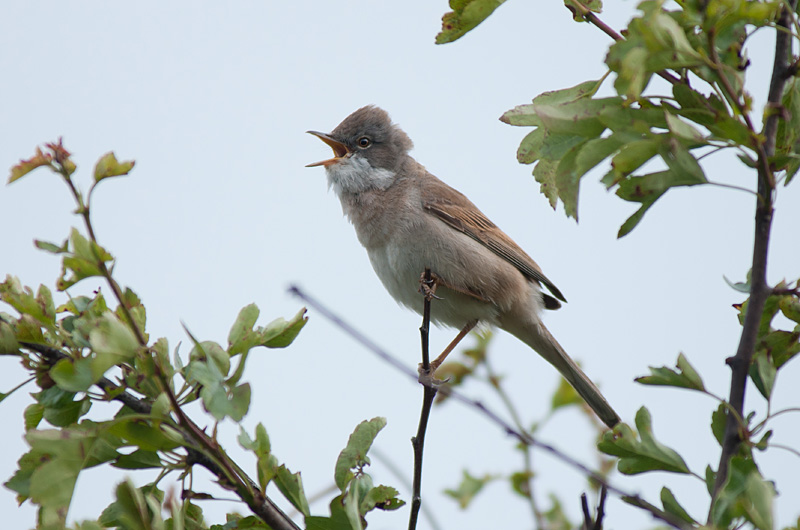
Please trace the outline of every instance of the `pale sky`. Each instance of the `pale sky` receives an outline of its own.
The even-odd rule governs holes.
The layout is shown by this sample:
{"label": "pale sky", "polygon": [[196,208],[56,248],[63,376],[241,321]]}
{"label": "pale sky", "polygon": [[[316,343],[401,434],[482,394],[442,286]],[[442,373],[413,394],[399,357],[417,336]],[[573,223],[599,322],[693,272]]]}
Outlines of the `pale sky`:
{"label": "pale sky", "polygon": [[[446,1],[384,2],[86,2],[5,2],[0,9],[0,119],[0,167],[8,168],[42,144],[62,136],[79,167],[77,179],[86,187],[95,160],[108,151],[138,162],[130,177],[104,183],[94,197],[94,220],[100,242],[117,257],[117,281],[134,289],[147,305],[150,337],[167,336],[172,347],[188,341],[181,320],[201,339],[223,342],[240,308],[254,301],[261,309],[261,325],[279,316],[291,317],[302,305],[285,293],[296,282],[414,368],[419,361],[419,316],[398,307],[380,285],[335,196],[327,191],[324,170],[303,165],[328,157],[330,150],[305,130],[331,131],[350,112],[368,103],[384,107],[416,143],[412,155],[436,175],[467,195],[497,224],[530,253],[570,302],[545,316],[547,326],[597,383],[628,424],[641,405],[649,407],[659,441],[678,450],[695,473],[718,464],[719,450],[708,426],[716,401],[685,391],[647,387],[632,382],[651,366],[672,365],[683,351],[715,393],[727,396],[730,372],[723,361],[735,352],[740,330],[732,304],[742,300],[722,279],[743,280],[751,262],[753,196],[713,186],[669,191],[628,238],[616,240],[617,228],[637,208],[604,191],[598,170],[583,179],[579,224],[550,208],[526,166],[516,163],[515,149],[527,131],[498,122],[501,113],[544,92],[602,77],[609,39],[594,27],[575,24],[561,2],[507,1],[488,21],[454,45],[434,46]],[[411,477],[411,438],[416,429],[422,390],[361,348],[313,311],[308,325],[290,349],[253,352],[246,373],[254,392],[246,429],[265,423],[277,458],[301,474],[309,497],[331,485],[336,457],[359,421],[381,415],[389,420],[374,445]],[[457,486],[465,468],[475,475],[514,472],[522,466],[513,441],[476,413],[451,402],[433,411],[425,450],[424,499],[444,528],[533,527],[527,506],[504,482],[491,483],[466,512],[440,492]],[[65,186],[52,174],[38,172],[0,191],[4,230],[0,272],[15,274],[27,285],[53,284],[61,268],[57,258],[34,249],[33,238],[60,242],[79,221]],[[554,370],[515,338],[500,333],[492,348],[493,362],[528,423],[542,419],[558,379]],[[797,276],[798,185],[779,190],[768,277],[772,283]],[[537,498],[544,508],[554,491],[577,523],[585,481],[577,471],[539,452],[535,456]],[[666,483],[695,518],[706,518],[705,484],[693,478],[659,473],[641,477],[612,476],[613,483],[657,503],[660,486]],[[778,481],[777,527],[796,520],[800,459],[775,448],[757,457],[765,477]],[[542,439],[590,466],[596,462],[591,432],[584,417],[569,410],[556,416],[541,432]],[[81,474],[69,520],[97,518],[125,473],[104,468]],[[22,410],[31,402],[31,385],[0,405],[3,429],[0,479],[11,477],[24,450]],[[753,65],[748,73],[760,109],[770,75],[772,34],[762,31],[750,52]],[[755,175],[722,155],[705,166],[709,179],[753,188]],[[652,527],[650,517],[612,497],[606,508],[608,528]],[[0,512],[8,529],[34,526],[31,504],[17,508],[12,491],[0,488]],[[797,361],[780,373],[773,410],[799,403]],[[800,435],[796,413],[775,419],[775,442],[794,446]],[[619,30],[633,14],[635,2],[610,2],[603,20]],[[370,529],[405,527],[409,509],[369,515]],[[236,429],[229,421],[222,429],[222,442],[254,477],[254,465],[235,442]],[[1,358],[0,391],[9,391],[24,375],[14,358]],[[220,523],[229,509],[246,510],[242,504],[203,502],[207,523]],[[369,470],[376,482],[398,486],[405,501],[411,493],[376,459]],[[463,390],[500,411],[500,402],[477,382]],[[436,329],[431,350],[440,350],[456,332]],[[763,412],[762,399],[750,384],[747,405]],[[156,475],[141,471],[131,476],[141,485]],[[87,292],[101,285],[87,280],[73,294]],[[311,505],[314,514],[327,514],[327,501]]]}

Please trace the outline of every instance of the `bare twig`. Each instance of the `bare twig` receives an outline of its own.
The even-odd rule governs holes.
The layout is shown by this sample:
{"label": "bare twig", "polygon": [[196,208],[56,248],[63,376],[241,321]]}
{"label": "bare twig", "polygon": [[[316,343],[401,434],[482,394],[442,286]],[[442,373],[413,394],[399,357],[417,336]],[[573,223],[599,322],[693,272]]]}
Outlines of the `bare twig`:
{"label": "bare twig", "polygon": [[[727,361],[732,370],[729,403],[739,417],[744,417],[743,409],[747,378],[757,339],[760,322],[766,301],[771,291],[767,284],[766,275],[768,252],[773,210],[773,198],[775,182],[768,159],[775,154],[775,150],[779,113],[772,112],[766,119],[762,133],[763,141],[758,147],[758,195],[755,217],[755,229],[751,278],[751,290],[741,336],[736,355]],[[791,35],[783,31],[777,31],[774,62],[767,106],[780,106],[791,53]],[[734,414],[728,412],[722,450],[712,496],[711,508],[727,478],[730,459],[737,452],[742,441],[739,422]],[[777,26],[787,28],[791,22],[797,0],[790,0],[789,5],[783,7]],[[720,71],[720,80],[727,81]],[[711,509],[707,519],[711,523]]]}
{"label": "bare twig", "polygon": [[593,519],[588,506],[587,496],[584,492],[581,496],[581,503],[584,519],[583,530],[602,530],[603,520],[605,513],[605,504],[607,496],[607,488],[603,485],[601,488],[595,517]]}
{"label": "bare twig", "polygon": [[[590,469],[585,465],[551,445],[533,438],[530,434],[516,429],[481,402],[470,398],[451,388],[448,392],[448,396],[476,411],[521,443],[539,448],[582,473],[589,478],[606,487],[608,491],[649,512],[653,517],[681,530],[690,530],[692,527],[682,520],[661,510],[640,498],[638,494],[632,494],[610,484],[606,477]],[[291,286],[288,291],[301,299],[310,307],[329,320],[351,337],[380,358],[414,380],[419,380],[418,375],[361,333],[328,308],[296,286]],[[421,380],[427,386],[435,386],[431,381]]]}
{"label": "bare twig", "polygon": [[[414,468],[413,489],[408,530],[415,530],[421,505],[421,488],[424,444],[427,426],[431,410],[437,391],[435,384],[423,384],[423,401],[417,433],[411,440],[414,454]],[[424,381],[432,381],[433,372],[429,358],[429,334],[432,291],[428,290],[424,296],[423,321],[420,328],[422,356],[422,362],[420,368],[420,375],[425,378]],[[430,269],[425,269],[423,280],[428,286],[433,282]]]}

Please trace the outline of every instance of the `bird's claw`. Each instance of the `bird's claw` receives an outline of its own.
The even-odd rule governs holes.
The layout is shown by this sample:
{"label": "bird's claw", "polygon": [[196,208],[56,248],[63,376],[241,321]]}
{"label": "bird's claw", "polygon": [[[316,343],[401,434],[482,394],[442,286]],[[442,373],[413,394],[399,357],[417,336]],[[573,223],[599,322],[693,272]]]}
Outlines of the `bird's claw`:
{"label": "bird's claw", "polygon": [[431,280],[426,279],[426,274],[427,273],[423,272],[420,278],[420,284],[419,291],[425,298],[429,300],[434,299],[441,300],[442,298],[435,295],[435,293],[439,283],[439,278],[435,274],[431,273]]}
{"label": "bird's claw", "polygon": [[423,385],[431,388],[436,389],[450,381],[450,377],[445,378],[444,380],[436,379],[435,376],[435,369],[432,365],[426,370],[420,362],[418,369],[418,381]]}

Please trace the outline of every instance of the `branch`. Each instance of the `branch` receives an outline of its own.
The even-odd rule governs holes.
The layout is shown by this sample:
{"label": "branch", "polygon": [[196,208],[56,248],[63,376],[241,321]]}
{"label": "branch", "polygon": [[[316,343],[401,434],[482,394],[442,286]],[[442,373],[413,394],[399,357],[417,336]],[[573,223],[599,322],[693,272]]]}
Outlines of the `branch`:
{"label": "branch", "polygon": [[[565,0],[565,6],[571,11],[580,15],[583,19],[592,24],[616,41],[626,40],[621,35],[604,22],[593,12],[587,7],[577,0]],[[656,73],[671,84],[678,84],[682,80],[666,71],[660,71]]]}
{"label": "branch", "polygon": [[[236,474],[241,477],[255,494],[252,499],[244,499],[252,511],[272,528],[276,530],[300,530],[298,526],[268,497],[261,492],[257,485],[246,475],[240,471]],[[106,377],[102,377],[94,384],[108,394],[113,395],[112,399],[121,403],[139,414],[151,414],[151,405],[146,400],[137,398],[121,388]],[[221,483],[229,483],[229,473],[224,470],[211,458],[202,452],[191,447],[184,446],[187,452],[186,463],[189,465],[198,464],[210,471]],[[62,359],[71,358],[59,350],[48,345],[26,342],[19,342],[22,346],[38,353],[45,357],[50,364],[54,364]]]}
{"label": "branch", "polygon": [[[433,377],[429,357],[429,334],[432,291],[428,289],[424,297],[423,320],[420,330],[421,339],[422,361],[420,368],[420,381],[423,385],[423,401],[417,433],[411,440],[414,454],[414,468],[413,489],[408,530],[415,530],[421,505],[421,490],[423,455],[425,436],[432,405],[438,390],[435,384],[428,385],[423,382],[423,377],[432,382]],[[430,269],[426,268],[422,280],[429,288],[433,282]]]}
{"label": "branch", "polygon": [[[673,527],[682,530],[692,530],[691,526],[684,521],[659,509],[640,498],[638,494],[632,494],[610,484],[606,478],[570,456],[550,445],[535,439],[526,432],[518,430],[480,402],[470,398],[449,387],[447,391],[449,397],[476,411],[521,443],[541,449],[605,487],[610,492],[622,498],[627,502],[650,512],[652,516],[663,521]],[[296,286],[290,286],[289,292],[299,298],[367,349],[408,377],[427,386],[435,386],[431,381],[420,380],[419,375],[410,369],[328,308]]]}
{"label": "branch", "polygon": [[[739,417],[744,417],[743,408],[748,371],[754,354],[760,322],[766,301],[771,292],[766,280],[767,261],[773,209],[773,196],[775,188],[775,181],[768,159],[775,154],[775,150],[779,113],[770,113],[766,119],[762,133],[764,139],[758,150],[758,196],[755,217],[755,232],[751,278],[751,290],[739,345],[735,356],[727,361],[732,370],[729,403]],[[785,4],[777,23],[775,55],[767,106],[780,106],[787,77],[791,48],[791,35],[779,28],[788,28],[798,0],[790,0],[788,8]],[[712,497],[712,509],[719,493],[727,478],[730,459],[739,449],[742,440],[736,415],[728,412],[722,450]],[[708,517],[711,522],[711,508]],[[725,81],[724,74],[719,77]]]}

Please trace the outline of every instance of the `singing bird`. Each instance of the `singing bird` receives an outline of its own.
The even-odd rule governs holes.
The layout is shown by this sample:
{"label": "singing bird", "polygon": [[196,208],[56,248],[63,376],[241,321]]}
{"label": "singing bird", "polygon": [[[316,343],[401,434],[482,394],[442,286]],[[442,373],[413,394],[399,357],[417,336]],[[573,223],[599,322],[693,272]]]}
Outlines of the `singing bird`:
{"label": "singing bird", "polygon": [[366,106],[352,113],[329,134],[308,130],[333,149],[334,157],[308,166],[325,166],[329,185],[340,199],[345,216],[351,221],[377,275],[392,297],[406,307],[421,313],[420,276],[426,268],[432,271],[436,298],[431,305],[431,321],[456,328],[462,331],[435,363],[433,370],[453,346],[479,322],[496,326],[516,336],[556,368],[609,428],[621,420],[596,386],[569,356],[540,320],[543,309],[558,309],[565,298],[532,258],[492,222],[466,197],[431,174],[409,154],[413,142],[390,118],[386,111],[374,106]]}

